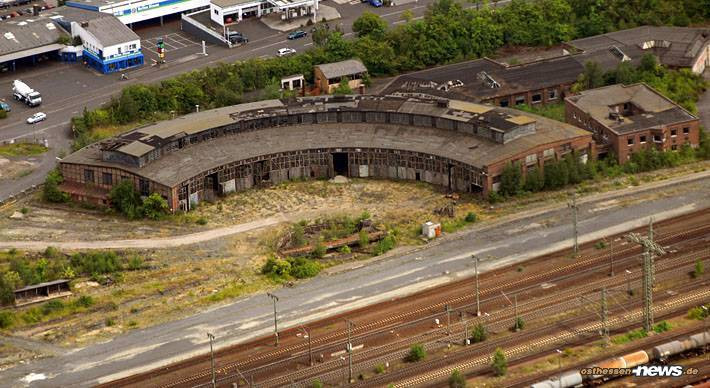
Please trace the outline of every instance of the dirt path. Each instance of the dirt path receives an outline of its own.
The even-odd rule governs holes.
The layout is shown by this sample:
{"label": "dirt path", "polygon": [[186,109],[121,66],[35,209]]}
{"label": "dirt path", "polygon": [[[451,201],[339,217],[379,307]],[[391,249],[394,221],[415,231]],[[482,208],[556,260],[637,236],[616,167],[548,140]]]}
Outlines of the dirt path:
{"label": "dirt path", "polygon": [[[298,219],[302,212],[295,213],[285,213],[255,221],[188,234],[170,237],[142,239],[109,240],[99,241],[67,241],[63,242],[49,241],[0,241],[0,249],[8,249],[12,248],[39,251],[44,250],[48,245],[63,250],[98,249],[152,249],[169,248],[199,243],[246,232]],[[591,195],[580,199],[579,203],[593,202],[631,194],[706,178],[710,176],[710,170],[656,182],[653,182],[645,185]],[[564,205],[556,203],[551,205],[521,212],[496,220],[498,222],[504,222],[509,219],[530,217]],[[450,237],[455,238],[456,234]]]}
{"label": "dirt path", "polygon": [[62,250],[93,249],[154,249],[175,247],[203,242],[270,226],[274,225],[287,220],[284,216],[279,217],[271,217],[256,221],[189,234],[171,237],[144,239],[110,240],[102,241],[68,241],[64,242],[44,241],[0,241],[0,249],[6,249],[13,248],[25,250],[44,250],[48,246],[52,246]]}

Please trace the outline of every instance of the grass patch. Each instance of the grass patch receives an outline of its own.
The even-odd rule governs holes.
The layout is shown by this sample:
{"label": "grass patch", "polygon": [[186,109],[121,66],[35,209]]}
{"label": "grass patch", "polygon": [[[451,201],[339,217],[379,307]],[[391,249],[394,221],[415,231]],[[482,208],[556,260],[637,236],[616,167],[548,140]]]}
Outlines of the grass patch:
{"label": "grass patch", "polygon": [[29,156],[38,155],[48,151],[48,148],[42,145],[33,143],[15,143],[13,144],[0,145],[0,156],[10,157],[21,156]]}
{"label": "grass patch", "polygon": [[556,104],[536,105],[532,106],[524,104],[514,106],[514,108],[520,110],[531,113],[535,114],[555,120],[562,122],[565,122],[565,111],[563,102]]}
{"label": "grass patch", "polygon": [[643,338],[647,337],[648,333],[644,329],[640,328],[641,329],[632,330],[624,334],[616,336],[611,338],[611,342],[618,345],[624,344],[630,342],[634,340]]}

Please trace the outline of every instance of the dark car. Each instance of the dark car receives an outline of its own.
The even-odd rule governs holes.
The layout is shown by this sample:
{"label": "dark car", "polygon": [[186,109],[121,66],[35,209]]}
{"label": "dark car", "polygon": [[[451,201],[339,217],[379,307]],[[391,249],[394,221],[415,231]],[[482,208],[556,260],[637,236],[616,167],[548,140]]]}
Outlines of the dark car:
{"label": "dark car", "polygon": [[230,32],[228,36],[228,40],[233,44],[247,43],[248,42],[248,38],[240,33],[241,32]]}
{"label": "dark car", "polygon": [[295,31],[290,33],[287,37],[289,40],[293,40],[305,37],[307,36],[307,33],[304,31],[298,30],[300,31]]}

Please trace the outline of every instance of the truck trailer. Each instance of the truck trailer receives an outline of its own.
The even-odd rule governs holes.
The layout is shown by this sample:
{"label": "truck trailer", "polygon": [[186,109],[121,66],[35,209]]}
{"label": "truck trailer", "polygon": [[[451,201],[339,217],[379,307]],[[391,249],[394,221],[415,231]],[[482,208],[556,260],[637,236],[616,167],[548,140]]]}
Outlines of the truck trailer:
{"label": "truck trailer", "polygon": [[40,105],[42,101],[40,93],[36,91],[31,88],[26,84],[20,80],[13,80],[13,95],[16,100],[24,102],[27,105],[31,107],[35,107]]}

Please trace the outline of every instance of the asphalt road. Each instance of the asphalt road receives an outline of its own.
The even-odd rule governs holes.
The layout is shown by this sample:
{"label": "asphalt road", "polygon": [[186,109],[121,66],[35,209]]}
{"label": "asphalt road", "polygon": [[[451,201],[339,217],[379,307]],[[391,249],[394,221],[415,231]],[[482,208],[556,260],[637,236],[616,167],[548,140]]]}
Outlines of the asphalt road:
{"label": "asphalt road", "polygon": [[[69,150],[71,141],[70,118],[82,112],[84,108],[91,109],[97,107],[119,93],[123,87],[136,83],[153,83],[192,70],[224,62],[232,62],[249,58],[274,56],[280,47],[291,47],[300,52],[307,50],[313,44],[310,38],[288,41],[285,33],[269,29],[255,18],[241,23],[240,28],[251,38],[248,44],[232,49],[216,46],[207,47],[207,57],[197,54],[202,51],[200,45],[190,45],[168,52],[167,64],[158,68],[148,64],[156,54],[149,49],[151,40],[158,36],[181,33],[177,21],[168,22],[165,27],[156,26],[140,27],[135,31],[144,39],[146,63],[142,68],[127,72],[129,80],[120,81],[120,74],[100,74],[81,65],[50,62],[34,67],[0,75],[0,96],[12,105],[13,110],[8,118],[0,121],[0,142],[29,136],[48,140],[52,150],[40,158],[38,167],[32,174],[0,185],[0,202],[34,185],[42,183],[48,171],[56,166],[56,158],[62,150]],[[326,4],[339,10],[342,18],[332,21],[331,25],[340,24],[347,38],[352,36],[352,22],[365,11],[377,13],[392,24],[401,22],[404,10],[411,10],[416,19],[422,17],[427,6],[435,0],[418,0],[401,6],[376,8],[362,3],[339,5],[329,0]],[[42,106],[35,108],[29,108],[13,100],[11,83],[15,79],[21,79],[44,96]],[[37,110],[48,114],[47,120],[35,125],[27,125],[25,119]],[[507,1],[499,1],[498,6],[504,5]]]}
{"label": "asphalt road", "polygon": [[[374,262],[362,267],[355,266],[329,276],[320,276],[310,281],[299,283],[294,287],[277,290],[280,327],[285,328],[380,301],[394,298],[473,274],[471,254],[489,258],[479,266],[484,271],[571,246],[570,211],[562,204],[555,209],[483,228],[475,228],[459,234],[457,238],[410,253]],[[193,316],[153,327],[129,332],[109,342],[86,347],[68,354],[40,360],[3,371],[0,386],[26,386],[28,379],[34,379],[31,385],[42,387],[71,386],[88,386],[150,369],[208,351],[207,331],[217,335],[217,348],[269,333],[273,327],[271,301],[264,295],[253,295],[222,307],[203,312]],[[707,195],[710,190],[710,178],[706,175],[695,182],[673,183],[662,189],[651,190],[641,201],[636,190],[627,191],[624,196],[614,199],[607,195],[594,200],[580,202],[579,223],[580,238],[582,242],[645,225],[650,215],[660,220],[710,206]]]}

